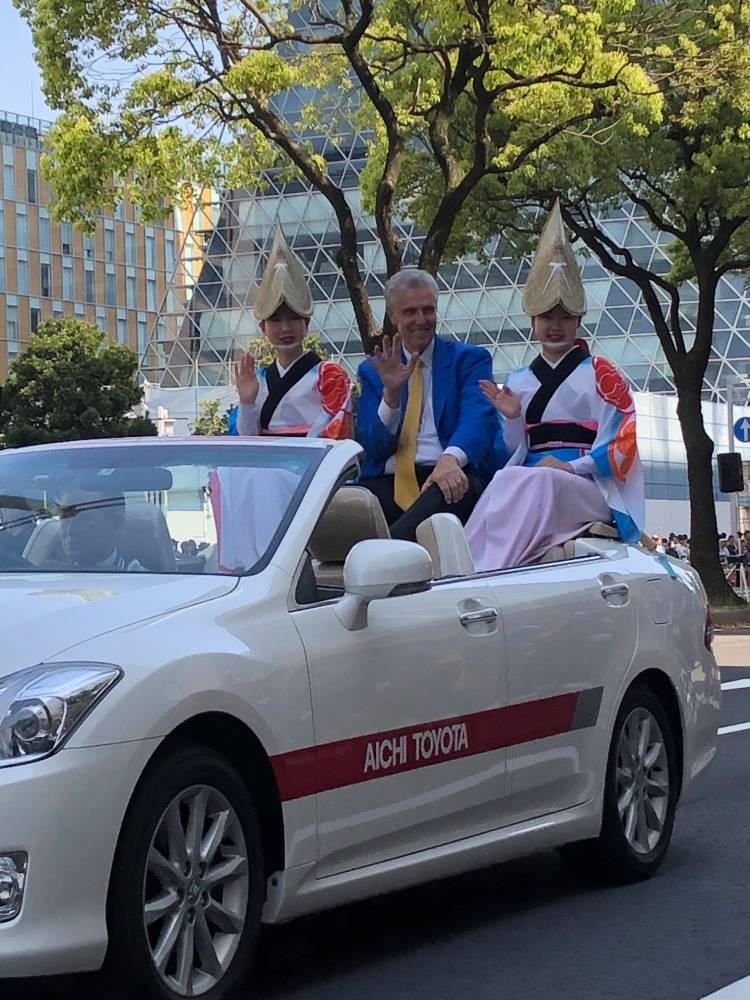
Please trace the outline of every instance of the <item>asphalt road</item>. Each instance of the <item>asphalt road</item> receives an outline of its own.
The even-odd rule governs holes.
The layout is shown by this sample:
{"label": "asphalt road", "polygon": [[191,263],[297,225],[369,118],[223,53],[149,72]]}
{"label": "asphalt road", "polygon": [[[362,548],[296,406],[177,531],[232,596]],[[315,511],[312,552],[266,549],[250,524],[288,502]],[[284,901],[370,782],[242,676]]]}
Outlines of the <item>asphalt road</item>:
{"label": "asphalt road", "polygon": [[[583,884],[571,875],[555,851],[263,930],[255,981],[238,995],[238,1000],[451,1000],[619,1000],[699,1000],[750,974],[750,829],[750,730],[719,736],[719,756],[700,783],[682,800],[669,857],[657,877],[646,883],[609,890]],[[62,982],[38,981],[2,986],[2,1000],[83,1000],[98,994],[88,976]],[[723,682],[750,678],[750,634],[717,641],[719,660],[736,664],[723,670]],[[725,690],[722,726],[750,722],[750,689]]]}

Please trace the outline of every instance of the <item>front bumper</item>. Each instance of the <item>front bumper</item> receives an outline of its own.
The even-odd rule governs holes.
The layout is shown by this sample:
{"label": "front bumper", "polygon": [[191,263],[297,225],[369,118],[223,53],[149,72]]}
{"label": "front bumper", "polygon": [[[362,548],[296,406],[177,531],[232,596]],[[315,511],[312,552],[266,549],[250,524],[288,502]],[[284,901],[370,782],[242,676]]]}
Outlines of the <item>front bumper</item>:
{"label": "front bumper", "polygon": [[0,979],[88,971],[100,968],[107,948],[106,901],[112,859],[125,812],[137,781],[160,740],[149,740],[83,749],[64,749],[46,760],[0,769],[0,852],[25,851],[30,855],[22,910],[15,920],[0,925]]}

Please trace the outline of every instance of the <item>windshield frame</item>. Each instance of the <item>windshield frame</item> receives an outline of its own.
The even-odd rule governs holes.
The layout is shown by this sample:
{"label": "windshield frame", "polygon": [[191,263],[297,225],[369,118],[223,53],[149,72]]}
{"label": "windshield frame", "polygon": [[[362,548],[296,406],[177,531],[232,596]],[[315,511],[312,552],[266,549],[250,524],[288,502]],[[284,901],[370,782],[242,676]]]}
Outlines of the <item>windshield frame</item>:
{"label": "windshield frame", "polygon": [[[254,576],[264,571],[271,562],[290,526],[320,466],[332,447],[332,443],[300,447],[301,441],[284,440],[284,442],[248,441],[246,447],[282,449],[289,453],[294,450],[312,453],[294,491],[293,495],[262,556],[252,566],[240,573],[209,570],[199,573],[177,570],[136,572],[124,570],[95,568],[89,569],[77,567],[69,570],[59,567],[47,569],[34,567],[5,568],[0,564],[0,579],[5,576],[59,574],[67,576],[112,574],[120,576],[148,578],[158,576],[193,578],[204,576],[236,579]],[[45,451],[50,453],[94,451],[113,447],[126,452],[143,446],[160,447],[154,439],[134,439],[125,444],[113,439],[85,443],[74,441],[30,448],[12,449],[0,453],[0,463],[5,455]],[[193,448],[213,444],[216,449],[242,447],[239,442],[207,437],[202,441],[193,443],[194,439],[169,439],[162,444],[167,456],[170,449]],[[28,512],[37,523],[45,519],[44,514]],[[165,460],[154,465],[170,465],[165,455]]]}

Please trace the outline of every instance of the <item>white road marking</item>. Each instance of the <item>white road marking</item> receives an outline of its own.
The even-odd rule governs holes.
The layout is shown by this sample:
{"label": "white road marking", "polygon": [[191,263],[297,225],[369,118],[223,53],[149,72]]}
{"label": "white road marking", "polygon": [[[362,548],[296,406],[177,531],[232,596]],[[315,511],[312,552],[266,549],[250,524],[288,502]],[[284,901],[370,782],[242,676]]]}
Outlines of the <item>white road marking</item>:
{"label": "white road marking", "polygon": [[750,977],[746,977],[731,984],[703,998],[703,1000],[750,1000]]}
{"label": "white road marking", "polygon": [[750,678],[743,678],[738,680],[728,681],[721,684],[721,690],[733,690],[745,688],[750,688]]}
{"label": "white road marking", "polygon": [[[750,730],[750,722],[724,727],[718,729],[718,735],[721,735],[739,732],[741,731]],[[750,999],[750,993],[748,993],[748,998]]]}

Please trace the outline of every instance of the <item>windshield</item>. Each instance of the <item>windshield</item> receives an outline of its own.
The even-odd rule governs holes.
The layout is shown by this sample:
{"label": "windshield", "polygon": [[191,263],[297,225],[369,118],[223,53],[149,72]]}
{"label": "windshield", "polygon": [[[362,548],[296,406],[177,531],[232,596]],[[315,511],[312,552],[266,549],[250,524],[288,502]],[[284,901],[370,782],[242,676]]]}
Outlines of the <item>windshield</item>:
{"label": "windshield", "polygon": [[79,572],[231,574],[258,572],[272,556],[325,450],[290,446],[225,445],[214,443],[182,445],[164,444],[28,450],[0,453],[0,572]]}

